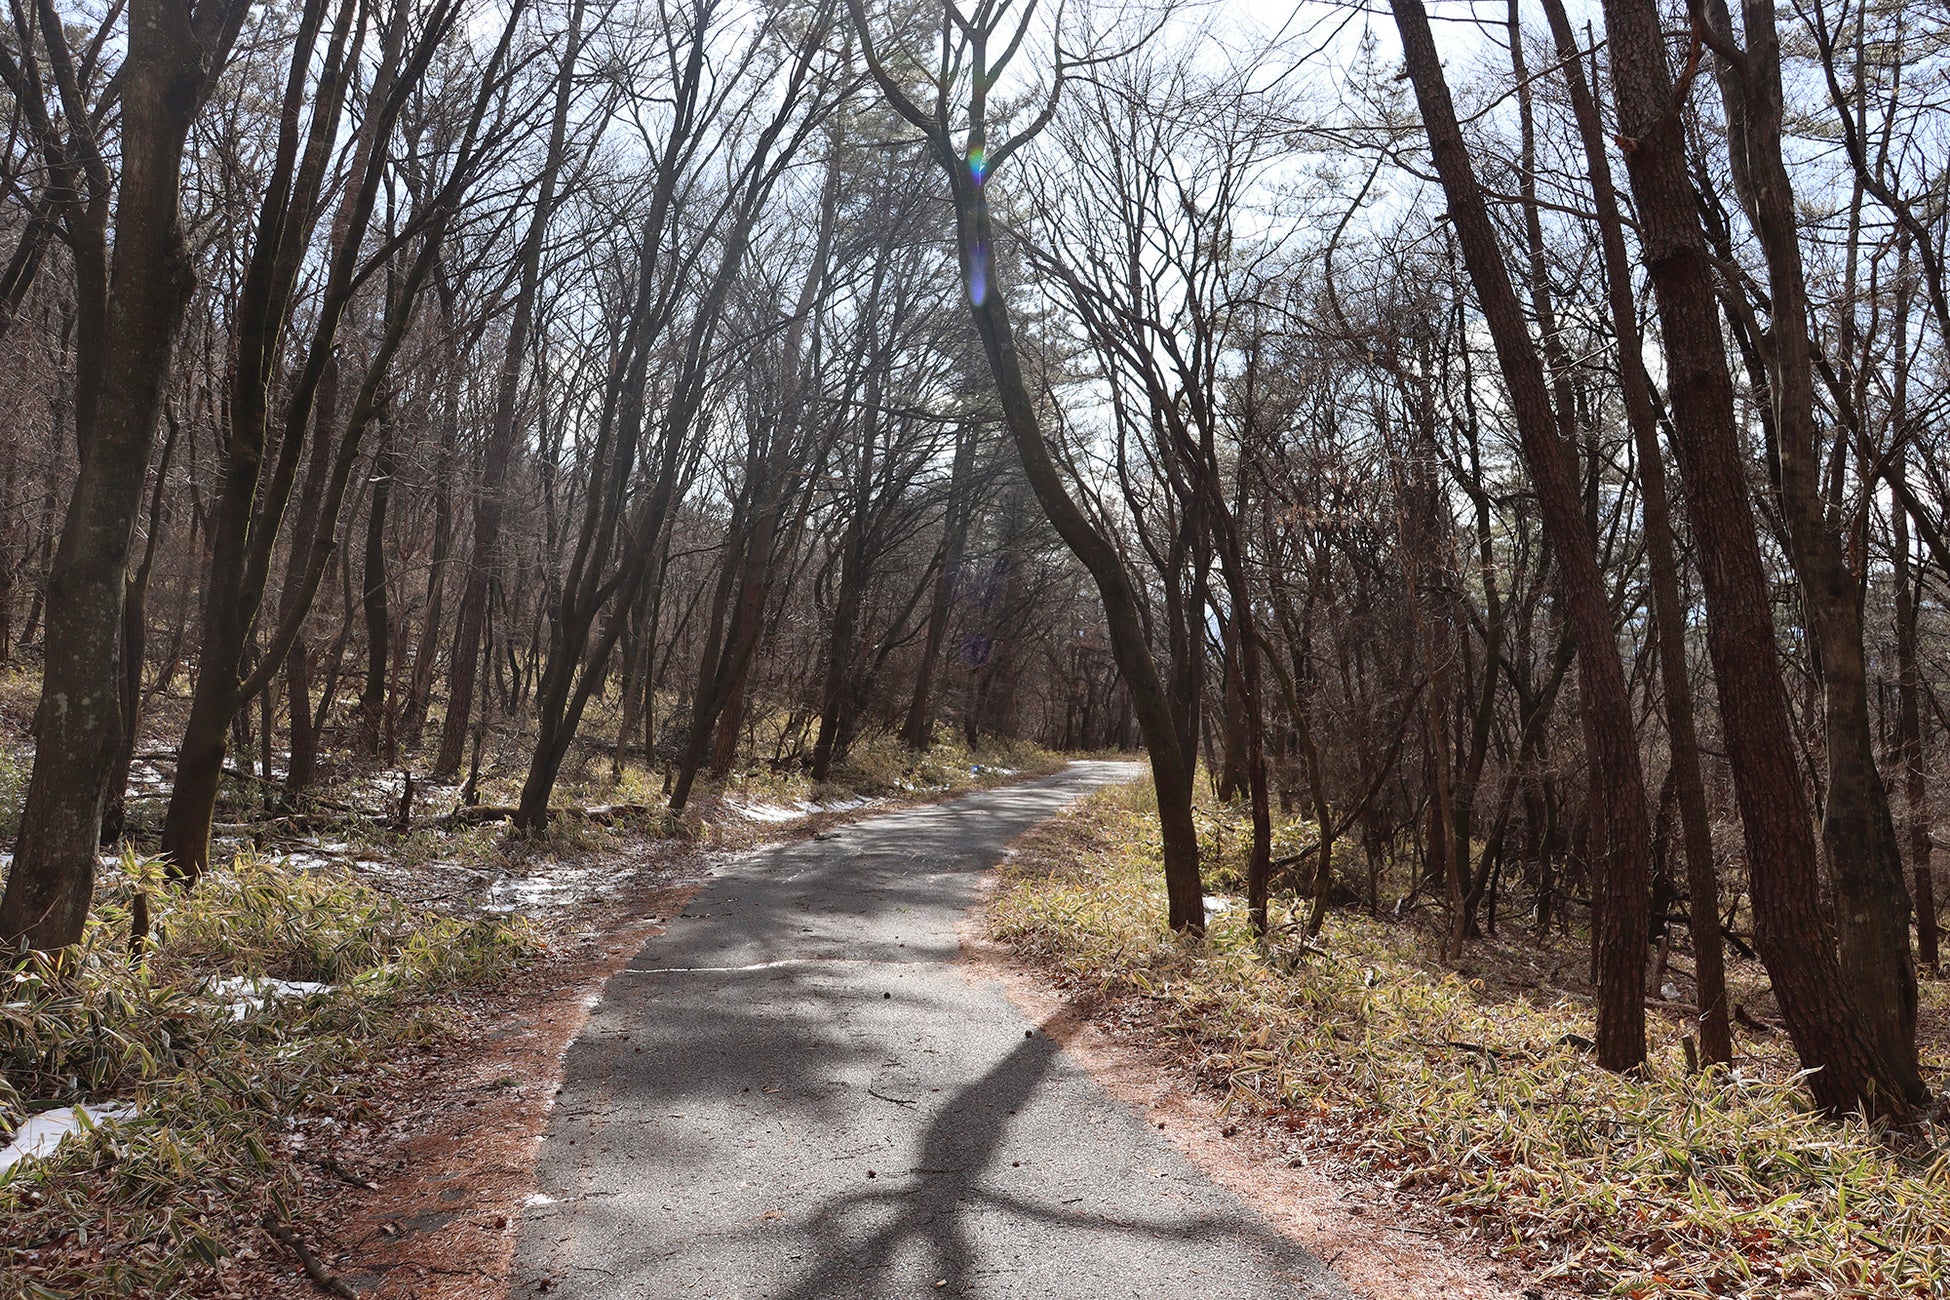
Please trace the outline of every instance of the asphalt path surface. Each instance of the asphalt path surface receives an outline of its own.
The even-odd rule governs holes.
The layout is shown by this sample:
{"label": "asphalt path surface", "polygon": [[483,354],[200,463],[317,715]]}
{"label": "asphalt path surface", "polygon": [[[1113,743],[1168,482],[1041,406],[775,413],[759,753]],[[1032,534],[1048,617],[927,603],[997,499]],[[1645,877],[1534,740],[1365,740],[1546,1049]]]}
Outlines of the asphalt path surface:
{"label": "asphalt path surface", "polygon": [[1349,1295],[1314,1256],[1279,1235],[1230,1193],[1205,1178],[1133,1110],[1104,1091],[1006,998],[1000,986],[958,963],[957,928],[1009,841],[1092,787],[1138,774],[1131,764],[1080,762],[1049,778],[853,823],[818,839],[743,855],[727,863],[668,928],[611,981],[570,1053],[516,1250],[516,1295],[624,1300],[842,1300],[940,1296],[1050,1300],[1262,1300]]}

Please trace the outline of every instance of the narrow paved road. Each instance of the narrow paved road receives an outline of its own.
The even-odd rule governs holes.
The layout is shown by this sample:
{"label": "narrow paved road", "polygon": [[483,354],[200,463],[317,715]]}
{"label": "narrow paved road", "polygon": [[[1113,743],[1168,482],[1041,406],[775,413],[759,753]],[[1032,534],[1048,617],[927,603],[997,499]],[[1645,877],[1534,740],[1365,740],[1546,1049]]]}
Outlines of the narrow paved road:
{"label": "narrow paved road", "polygon": [[519,1231],[516,1295],[621,1300],[843,1300],[938,1296],[1051,1300],[1264,1300],[1347,1295],[1320,1263],[1195,1170],[1147,1123],[1096,1085],[991,984],[957,966],[957,927],[1007,842],[1093,786],[1135,774],[1128,764],[1079,763],[1051,778],[847,825],[828,838],[745,855],[724,866],[679,919],[612,981],[567,1060],[566,1079],[541,1153],[538,1194]]}

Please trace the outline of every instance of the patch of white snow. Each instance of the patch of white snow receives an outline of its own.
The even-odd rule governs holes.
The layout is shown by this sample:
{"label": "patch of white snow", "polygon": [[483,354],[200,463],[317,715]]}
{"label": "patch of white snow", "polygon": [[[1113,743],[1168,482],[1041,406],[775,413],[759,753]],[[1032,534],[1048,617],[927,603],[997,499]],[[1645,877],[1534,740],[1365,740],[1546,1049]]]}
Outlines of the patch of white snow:
{"label": "patch of white snow", "polygon": [[734,813],[751,821],[770,823],[778,823],[796,820],[808,815],[803,808],[789,808],[776,804],[757,801],[742,803],[727,801],[725,806]]}
{"label": "patch of white snow", "polygon": [[0,1173],[4,1173],[24,1158],[42,1159],[51,1155],[66,1137],[82,1130],[84,1123],[90,1128],[104,1120],[133,1118],[137,1112],[134,1106],[122,1103],[106,1103],[91,1106],[83,1104],[44,1111],[25,1120],[15,1132],[11,1141],[0,1153]]}
{"label": "patch of white snow", "polygon": [[227,1004],[232,1019],[242,1020],[250,1012],[260,1010],[269,1003],[284,998],[309,996],[330,991],[335,987],[329,984],[305,981],[293,981],[245,976],[220,979],[209,984],[207,991],[217,1000]]}
{"label": "patch of white snow", "polygon": [[881,800],[865,797],[856,797],[848,799],[816,802],[800,805],[809,812],[833,813],[853,811],[859,809],[877,805]]}

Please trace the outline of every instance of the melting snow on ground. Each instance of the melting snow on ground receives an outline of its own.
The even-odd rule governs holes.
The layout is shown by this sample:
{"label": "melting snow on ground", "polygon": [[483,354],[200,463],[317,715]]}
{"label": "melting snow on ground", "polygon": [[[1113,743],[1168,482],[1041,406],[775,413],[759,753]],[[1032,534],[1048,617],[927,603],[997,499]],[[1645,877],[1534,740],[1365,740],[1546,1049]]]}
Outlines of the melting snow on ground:
{"label": "melting snow on ground", "polygon": [[543,871],[531,876],[505,876],[495,880],[487,888],[482,906],[486,911],[506,913],[563,907],[582,902],[599,902],[611,895],[620,881],[616,863],[599,861],[582,864],[546,863]]}
{"label": "melting snow on ground", "polygon": [[306,981],[291,981],[259,977],[228,977],[210,983],[207,991],[218,1000],[227,1004],[232,1018],[240,1020],[253,1011],[260,1010],[269,1003],[284,998],[309,996],[330,991],[336,986]]}
{"label": "melting snow on ground", "polygon": [[881,800],[865,797],[828,801],[799,801],[789,805],[757,801],[741,802],[726,799],[724,806],[730,811],[748,820],[769,823],[780,823],[798,820],[814,814],[847,812],[877,805]]}
{"label": "melting snow on ground", "polygon": [[146,760],[137,760],[132,763],[129,773],[129,787],[139,795],[163,793],[170,788],[171,782],[162,770],[153,763]]}
{"label": "melting snow on ground", "polygon": [[275,855],[293,869],[311,871],[343,865],[352,860],[355,854],[354,846],[348,841],[318,842],[294,851],[279,852]]}
{"label": "melting snow on ground", "polygon": [[820,802],[802,805],[810,811],[827,813],[845,812],[876,805],[880,800],[864,797],[857,797],[852,799]]}
{"label": "melting snow on ground", "polygon": [[763,822],[784,822],[798,819],[808,814],[802,810],[764,802],[741,803],[727,800],[725,804],[728,810],[748,820]]}
{"label": "melting snow on ground", "polygon": [[131,1119],[137,1114],[135,1106],[120,1103],[56,1107],[27,1118],[13,1135],[13,1139],[0,1153],[0,1173],[4,1173],[23,1158],[46,1158],[52,1154],[65,1137],[81,1130],[84,1120],[91,1127],[105,1120]]}

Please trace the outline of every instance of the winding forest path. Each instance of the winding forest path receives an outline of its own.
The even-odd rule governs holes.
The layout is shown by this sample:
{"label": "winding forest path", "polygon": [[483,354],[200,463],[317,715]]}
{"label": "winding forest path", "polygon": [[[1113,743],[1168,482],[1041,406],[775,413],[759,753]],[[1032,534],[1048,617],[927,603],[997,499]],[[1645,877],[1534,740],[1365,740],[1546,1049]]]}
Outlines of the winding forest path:
{"label": "winding forest path", "polygon": [[957,928],[1008,841],[1093,787],[1136,774],[1132,764],[1081,762],[1050,778],[854,823],[819,839],[744,855],[721,869],[678,919],[611,981],[570,1053],[517,1246],[514,1294],[599,1300],[840,1300],[937,1295],[1048,1300],[1264,1300],[1348,1295],[1321,1263],[1203,1175],[1129,1107],[1105,1092],[990,981],[959,962]]}

